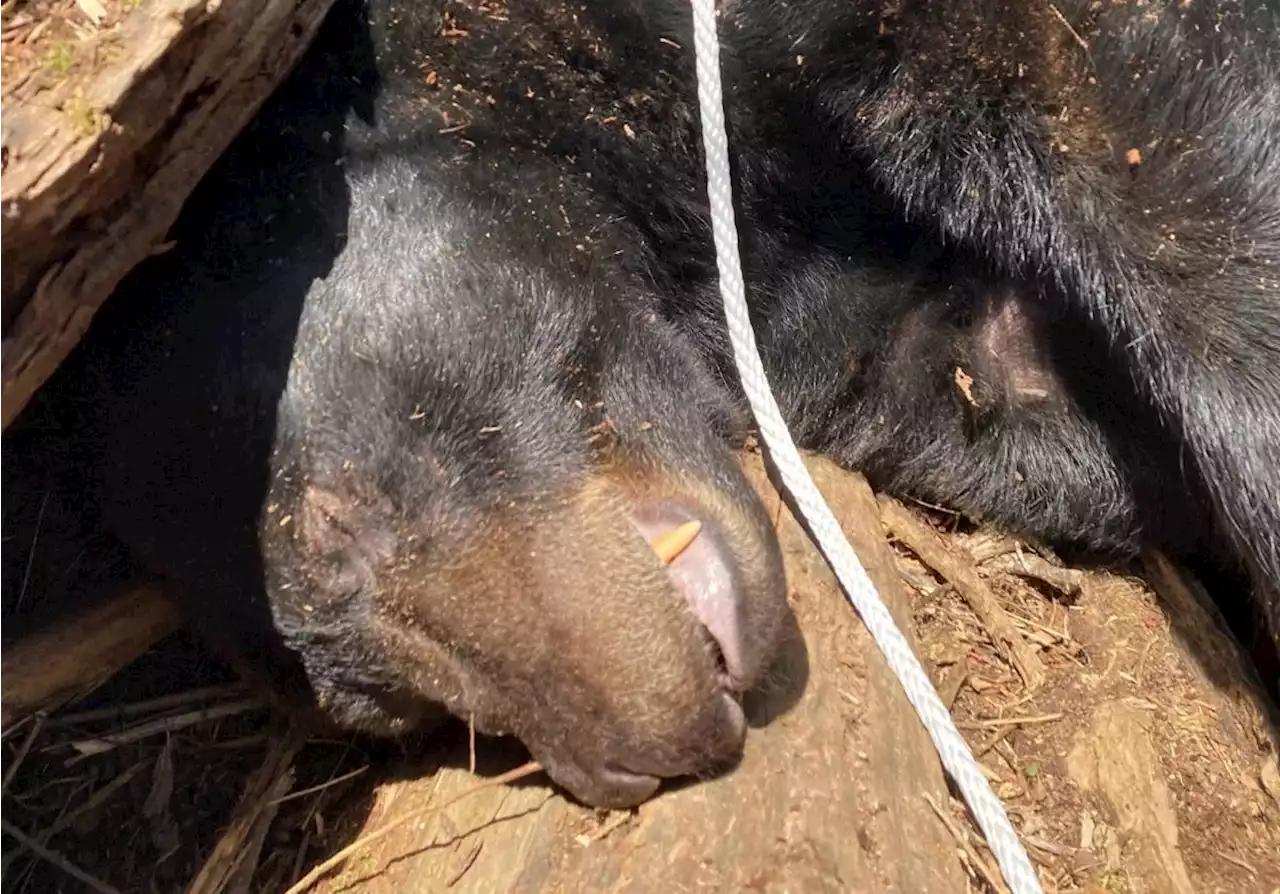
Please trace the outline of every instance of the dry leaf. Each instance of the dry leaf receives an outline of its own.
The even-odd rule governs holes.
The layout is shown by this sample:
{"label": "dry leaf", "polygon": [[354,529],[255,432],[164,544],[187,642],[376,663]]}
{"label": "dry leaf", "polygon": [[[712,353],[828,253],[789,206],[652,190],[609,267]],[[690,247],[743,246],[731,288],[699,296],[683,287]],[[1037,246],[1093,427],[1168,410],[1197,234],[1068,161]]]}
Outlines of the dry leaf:
{"label": "dry leaf", "polygon": [[1262,787],[1275,802],[1280,806],[1280,759],[1275,755],[1271,755],[1264,759],[1259,774]]}
{"label": "dry leaf", "polygon": [[76,0],[77,6],[92,23],[94,26],[98,26],[107,14],[107,10],[99,0]]}

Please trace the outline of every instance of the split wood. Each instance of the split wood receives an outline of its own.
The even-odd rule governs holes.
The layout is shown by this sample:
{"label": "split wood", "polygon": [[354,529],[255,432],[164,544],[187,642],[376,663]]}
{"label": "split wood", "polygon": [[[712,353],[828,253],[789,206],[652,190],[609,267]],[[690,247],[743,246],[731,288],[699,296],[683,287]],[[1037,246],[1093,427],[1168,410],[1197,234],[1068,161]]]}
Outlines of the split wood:
{"label": "split wood", "polygon": [[1010,617],[999,604],[971,561],[953,551],[937,533],[894,500],[880,497],[881,518],[894,538],[911,550],[922,561],[950,583],[978,617],[998,651],[1016,670],[1029,690],[1039,688],[1046,679],[1045,669],[1035,651],[1014,625]]}

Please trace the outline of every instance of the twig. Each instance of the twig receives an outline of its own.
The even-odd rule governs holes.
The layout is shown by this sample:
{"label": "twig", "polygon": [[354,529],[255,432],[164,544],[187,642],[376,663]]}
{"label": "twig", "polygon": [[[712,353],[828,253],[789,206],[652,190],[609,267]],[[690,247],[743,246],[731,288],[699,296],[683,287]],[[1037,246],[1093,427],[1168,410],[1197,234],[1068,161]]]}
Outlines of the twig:
{"label": "twig", "polygon": [[1082,594],[1084,574],[1077,570],[1055,566],[1038,555],[1020,553],[1004,555],[987,563],[986,568],[996,570],[1026,578],[1037,580],[1059,591],[1064,595],[1073,599],[1078,598]]}
{"label": "twig", "polygon": [[369,770],[367,765],[307,788],[292,792],[277,799],[272,803],[279,804],[315,793],[320,792],[354,778]]}
{"label": "twig", "polygon": [[1026,845],[1051,855],[1067,859],[1074,858],[1080,849],[1061,844],[1036,836],[1023,834],[1022,839]]}
{"label": "twig", "polygon": [[439,805],[430,805],[405,812],[393,818],[378,829],[348,845],[310,871],[306,876],[287,890],[284,894],[301,894],[327,873],[344,862],[355,853],[367,846],[385,837],[398,828],[423,816],[442,810],[471,795],[485,789],[507,784],[541,771],[542,766],[533,760],[515,769],[483,781]]}
{"label": "twig", "polygon": [[268,828],[277,811],[280,801],[293,783],[293,762],[307,740],[301,728],[294,726],[285,735],[276,739],[258,770],[247,781],[231,820],[199,872],[187,889],[187,894],[218,894],[226,889],[250,859],[255,864]]}
{"label": "twig", "polygon": [[143,723],[120,732],[72,742],[70,746],[80,753],[67,763],[74,764],[85,758],[101,754],[123,745],[134,743],[161,733],[176,731],[202,722],[233,716],[262,708],[262,704],[258,699],[244,699]]}
{"label": "twig", "polygon": [[10,785],[18,770],[24,761],[35,740],[40,733],[44,725],[45,717],[44,713],[37,713],[30,729],[23,740],[3,777],[3,781],[0,785],[0,794],[7,793]]}
{"label": "twig", "polygon": [[1006,611],[1010,618],[1017,622],[1044,634],[1055,642],[1064,646],[1075,642],[1068,633],[1038,622],[1016,612]]}
{"label": "twig", "polygon": [[474,713],[469,715],[468,729],[469,737],[469,772],[474,775],[476,771],[476,746]]}
{"label": "twig", "polygon": [[1013,726],[1007,726],[1000,729],[990,737],[986,743],[974,750],[974,755],[975,759],[979,759],[983,757],[994,748],[1010,734],[1015,727]]}
{"label": "twig", "polygon": [[198,688],[126,704],[105,707],[58,715],[49,719],[48,729],[57,729],[102,721],[117,720],[150,714],[185,706],[198,702],[241,694],[246,690],[242,684],[234,683]]}
{"label": "twig", "polygon": [[1002,894],[1009,894],[1009,890],[998,876],[992,872],[986,862],[973,848],[967,835],[957,827],[930,794],[923,792],[923,797],[969,859],[969,863],[975,868],[992,890]]}
{"label": "twig", "polygon": [[1019,632],[968,559],[959,556],[930,528],[921,522],[896,501],[881,497],[880,503],[882,519],[894,537],[910,549],[923,562],[952,584],[984,626],[992,642],[1022,678],[1027,688],[1033,690],[1041,686],[1045,679],[1044,667],[1034,651]]}
{"label": "twig", "polygon": [[616,815],[593,832],[576,836],[575,841],[581,846],[585,847],[602,840],[614,831],[633,819],[637,812],[633,809],[625,811],[619,811]]}
{"label": "twig", "polygon": [[[83,803],[59,817],[49,828],[41,832],[38,839],[42,845],[46,845],[67,828],[79,817],[103,804],[141,772],[151,761],[142,760],[125,770],[100,789],[89,796]],[[23,852],[23,847],[19,847],[4,854],[0,862],[0,878],[5,877],[12,860]]]}
{"label": "twig", "polygon": [[31,542],[28,548],[27,558],[24,575],[16,602],[15,609],[20,611],[24,604],[32,571],[34,567],[41,530],[51,490],[50,488],[45,488],[35,522]]}
{"label": "twig", "polygon": [[1039,724],[1052,722],[1062,719],[1065,715],[1061,712],[1049,714],[972,721],[966,722],[956,722],[959,729],[972,730],[999,729],[1012,726]]}
{"label": "twig", "polygon": [[1258,876],[1258,872],[1252,865],[1240,858],[1232,855],[1222,850],[1214,850],[1217,855],[1247,872],[1252,876],[1256,878]]}
{"label": "twig", "polygon": [[0,732],[0,740],[7,739],[28,724],[34,721],[35,713],[28,713],[18,718],[13,722],[6,725]]}
{"label": "twig", "polygon": [[202,746],[202,750],[219,751],[228,751],[255,747],[265,744],[270,737],[261,733],[252,734],[219,741],[210,742]]}
{"label": "twig", "polygon": [[121,894],[118,890],[84,871],[59,854],[47,848],[4,819],[0,817],[0,829],[35,855],[100,894]]}
{"label": "twig", "polygon": [[1089,45],[1057,8],[1053,3],[1048,5],[1051,12],[1067,29],[1080,47],[1087,53],[1089,52]]}
{"label": "twig", "polygon": [[1143,685],[1145,663],[1153,647],[1161,637],[1153,636],[1144,648],[1140,656],[1135,672],[1136,683],[1140,689]]}
{"label": "twig", "polygon": [[312,832],[309,822],[303,826],[302,840],[300,844],[294,859],[291,872],[288,878],[291,881],[298,879],[302,873],[304,864],[310,843]]}

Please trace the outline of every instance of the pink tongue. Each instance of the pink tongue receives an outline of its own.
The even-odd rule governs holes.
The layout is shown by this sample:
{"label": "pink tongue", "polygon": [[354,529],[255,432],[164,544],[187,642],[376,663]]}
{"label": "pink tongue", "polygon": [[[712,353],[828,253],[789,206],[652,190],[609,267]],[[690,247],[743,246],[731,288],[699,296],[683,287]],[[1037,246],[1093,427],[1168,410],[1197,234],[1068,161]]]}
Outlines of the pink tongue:
{"label": "pink tongue", "polygon": [[[716,641],[720,649],[730,678],[729,685],[736,690],[744,678],[742,602],[736,587],[731,563],[714,527],[703,518],[701,531],[691,544],[667,566],[667,571],[678,591],[683,595],[694,614]],[[694,515],[677,504],[647,504],[634,513],[633,522],[641,533],[650,543],[677,526],[695,519]]]}

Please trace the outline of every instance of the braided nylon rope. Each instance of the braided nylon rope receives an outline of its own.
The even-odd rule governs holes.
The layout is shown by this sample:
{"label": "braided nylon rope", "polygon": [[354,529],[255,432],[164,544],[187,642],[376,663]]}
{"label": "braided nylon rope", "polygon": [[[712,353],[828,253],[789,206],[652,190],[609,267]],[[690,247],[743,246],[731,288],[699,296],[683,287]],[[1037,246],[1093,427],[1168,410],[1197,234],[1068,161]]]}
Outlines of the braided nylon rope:
{"label": "braided nylon rope", "polygon": [[849,599],[862,618],[919,715],[946,768],[962,792],[993,851],[1013,894],[1043,894],[1040,882],[1009,821],[1003,805],[989,785],[926,674],[880,598],[834,516],[805,467],[785,425],[763,369],[747,308],[732,200],[714,0],[692,0],[697,78],[711,213],[720,284],[737,369],[761,433],[784,484],[812,530]]}

